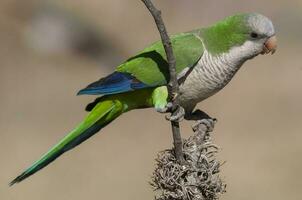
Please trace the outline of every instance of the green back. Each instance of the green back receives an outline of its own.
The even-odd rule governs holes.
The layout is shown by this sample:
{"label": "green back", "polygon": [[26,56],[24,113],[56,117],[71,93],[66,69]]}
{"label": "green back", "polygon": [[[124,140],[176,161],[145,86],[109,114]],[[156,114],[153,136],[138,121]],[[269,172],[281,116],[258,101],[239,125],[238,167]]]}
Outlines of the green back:
{"label": "green back", "polygon": [[[169,79],[169,74],[168,65],[164,48],[161,41],[158,41],[145,49],[137,55],[129,59],[121,65],[117,67],[116,71],[120,72],[129,73],[137,79],[142,82],[150,86],[166,85]],[[178,73],[187,67],[191,67],[195,65],[195,64],[203,54],[203,46],[201,41],[199,37],[193,32],[183,33],[176,35],[171,36],[171,40],[174,54],[176,59],[176,69]]]}
{"label": "green back", "polygon": [[213,55],[227,52],[233,47],[242,45],[248,38],[250,29],[247,25],[247,19],[249,15],[245,14],[236,14],[238,15],[231,16],[207,28],[201,29],[200,33],[200,37],[202,37],[204,42],[205,48]]}

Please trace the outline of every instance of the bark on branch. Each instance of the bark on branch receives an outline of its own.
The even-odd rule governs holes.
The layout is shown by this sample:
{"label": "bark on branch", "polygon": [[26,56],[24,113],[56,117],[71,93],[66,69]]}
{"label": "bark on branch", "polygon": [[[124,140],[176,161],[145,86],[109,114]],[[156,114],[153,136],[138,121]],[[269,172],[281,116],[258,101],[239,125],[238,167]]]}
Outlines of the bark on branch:
{"label": "bark on branch", "polygon": [[[169,96],[169,101],[173,102],[173,107],[172,112],[176,112],[178,104],[178,99],[179,87],[177,79],[176,66],[176,62],[171,43],[171,41],[168,34],[162,18],[161,15],[161,11],[156,8],[151,1],[152,0],[140,0],[143,2],[150,12],[154,19],[157,27],[160,34],[167,58],[168,63],[169,65],[169,69],[170,79],[168,84]],[[184,158],[183,160],[182,141],[179,126],[179,122],[171,121],[172,130],[173,136],[175,156],[180,163],[183,163]]]}
{"label": "bark on branch", "polygon": [[[169,149],[161,152],[158,155],[156,168],[153,174],[153,178],[151,184],[157,192],[155,199],[158,200],[216,200],[225,190],[226,185],[221,179],[219,174],[221,163],[217,160],[215,155],[218,151],[218,147],[212,143],[210,132],[213,131],[216,120],[208,116],[205,118],[198,121],[193,127],[194,135],[189,138],[189,139],[182,141],[179,128],[179,123],[173,121],[171,122],[173,134],[174,146],[174,151]],[[169,66],[170,78],[168,85],[169,95],[169,101],[173,103],[172,113],[177,112],[178,104],[178,98],[179,88],[176,71],[176,61],[173,52],[171,41],[166,30],[164,23],[161,17],[161,12],[152,4],[151,0],[141,0],[146,6],[152,15],[158,28],[166,54]]]}

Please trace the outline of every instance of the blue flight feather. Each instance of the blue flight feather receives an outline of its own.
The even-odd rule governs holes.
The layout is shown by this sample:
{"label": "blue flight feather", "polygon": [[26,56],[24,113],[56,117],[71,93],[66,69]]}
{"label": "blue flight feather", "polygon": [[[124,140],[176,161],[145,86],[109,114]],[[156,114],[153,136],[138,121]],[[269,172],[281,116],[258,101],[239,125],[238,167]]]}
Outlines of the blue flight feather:
{"label": "blue flight feather", "polygon": [[79,91],[77,95],[106,95],[113,94],[122,93],[139,89],[141,89],[149,87],[149,86],[141,82],[131,75],[129,74],[118,72],[114,72],[106,77],[99,80],[89,85],[85,88]]}

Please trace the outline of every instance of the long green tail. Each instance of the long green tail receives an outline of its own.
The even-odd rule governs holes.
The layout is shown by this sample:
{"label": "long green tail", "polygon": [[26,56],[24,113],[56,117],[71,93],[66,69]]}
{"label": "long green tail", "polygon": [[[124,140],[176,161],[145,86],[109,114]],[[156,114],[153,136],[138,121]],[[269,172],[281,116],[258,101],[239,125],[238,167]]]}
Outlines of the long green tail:
{"label": "long green tail", "polygon": [[123,113],[123,104],[121,101],[112,99],[104,98],[104,100],[100,100],[95,106],[82,123],[81,123],[72,131],[67,135],[57,144],[53,147],[44,155],[30,167],[27,169],[20,175],[13,180],[10,184],[10,186],[23,180],[32,175],[46,166],[57,158],[62,154],[78,145],[93,135],[112,121]]}

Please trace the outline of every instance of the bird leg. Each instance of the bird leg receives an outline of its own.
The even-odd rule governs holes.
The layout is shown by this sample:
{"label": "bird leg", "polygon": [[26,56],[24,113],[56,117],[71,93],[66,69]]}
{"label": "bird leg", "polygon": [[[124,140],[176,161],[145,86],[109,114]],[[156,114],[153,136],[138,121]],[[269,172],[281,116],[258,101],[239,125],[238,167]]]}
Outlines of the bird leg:
{"label": "bird leg", "polygon": [[217,121],[217,119],[213,118],[212,118],[206,113],[198,109],[195,111],[185,115],[184,118],[187,120],[194,120],[195,122],[192,126],[193,131],[196,132],[200,131],[201,127],[204,126],[206,127],[209,132],[213,131],[215,124]]}
{"label": "bird leg", "polygon": [[[167,102],[167,96],[168,98],[167,92],[167,88],[165,87],[161,87],[156,89],[155,88],[154,95],[158,98],[154,98],[154,103],[156,111],[160,113],[171,113],[171,115],[166,117],[167,120],[175,122],[179,122],[183,120],[185,115],[185,111],[184,108],[174,102],[175,99],[171,99],[173,100],[169,102]],[[176,98],[176,95],[175,97],[172,98]]]}
{"label": "bird leg", "polygon": [[183,120],[185,116],[185,112],[184,108],[178,105],[174,106],[172,102],[168,102],[164,107],[157,107],[156,110],[157,112],[162,113],[169,113],[170,111],[171,115],[169,116],[165,116],[166,120],[177,122],[179,122]]}
{"label": "bird leg", "polygon": [[179,122],[183,120],[185,115],[185,111],[184,108],[179,105],[173,105],[172,103],[168,103],[167,105],[168,107],[168,104],[172,105],[170,109],[171,114],[170,116],[166,116],[166,119],[170,121],[177,122]]}

